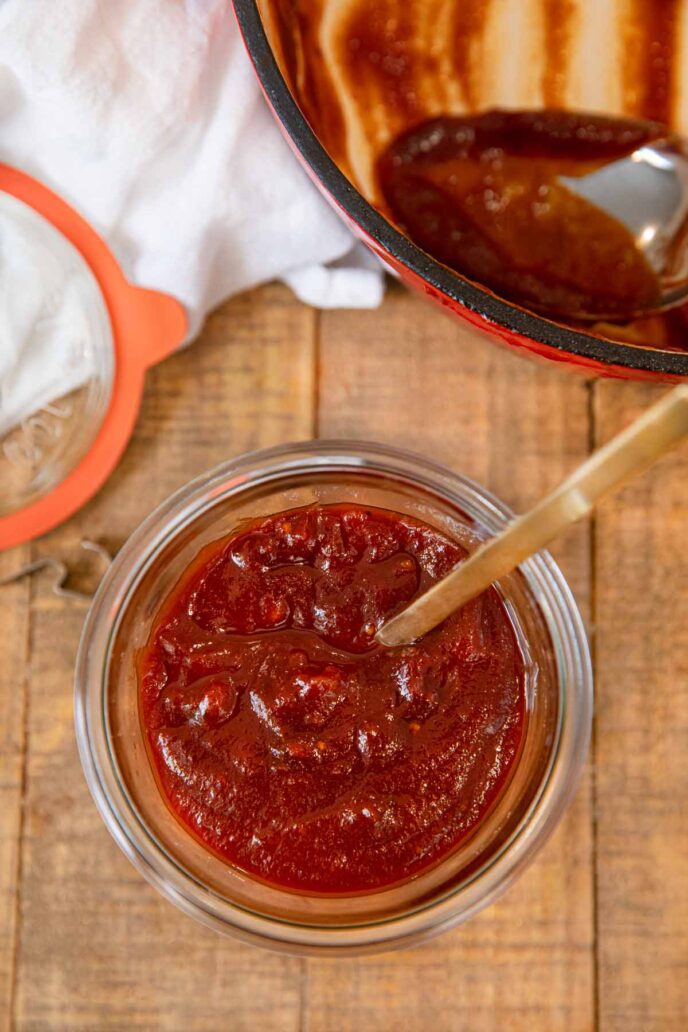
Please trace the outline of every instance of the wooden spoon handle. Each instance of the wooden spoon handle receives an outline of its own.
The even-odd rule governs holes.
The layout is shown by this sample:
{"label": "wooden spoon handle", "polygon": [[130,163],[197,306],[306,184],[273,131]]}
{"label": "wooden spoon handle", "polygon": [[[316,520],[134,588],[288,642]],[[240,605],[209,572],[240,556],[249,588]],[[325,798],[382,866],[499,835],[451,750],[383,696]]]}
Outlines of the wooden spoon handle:
{"label": "wooden spoon handle", "polygon": [[500,534],[479,547],[469,558],[379,630],[376,639],[386,646],[400,645],[417,639],[439,624],[449,615],[546,545],[563,530],[589,513],[599,499],[629,478],[647,469],[663,454],[677,444],[688,432],[688,386],[682,385],[675,388],[649,409],[630,426],[593,454],[553,492],[526,514],[517,518]]}

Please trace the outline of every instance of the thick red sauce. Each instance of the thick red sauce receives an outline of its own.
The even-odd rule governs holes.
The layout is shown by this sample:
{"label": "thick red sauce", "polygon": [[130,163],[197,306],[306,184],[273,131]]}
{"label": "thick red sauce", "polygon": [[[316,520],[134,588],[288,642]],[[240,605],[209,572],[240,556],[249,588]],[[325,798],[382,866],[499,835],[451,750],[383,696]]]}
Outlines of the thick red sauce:
{"label": "thick red sauce", "polygon": [[492,588],[414,646],[388,650],[375,645],[374,634],[383,621],[465,557],[464,549],[425,524],[391,512],[350,506],[327,506],[293,510],[245,525],[201,554],[161,609],[140,662],[141,717],[160,786],[173,812],[214,852],[253,875],[289,889],[327,893],[358,892],[382,887],[419,873],[443,857],[480,824],[503,788],[518,753],[525,721],[525,670],[513,627],[499,595]]}
{"label": "thick red sauce", "polygon": [[557,313],[613,317],[651,308],[660,301],[661,285],[626,226],[569,188],[561,177],[577,178],[595,170],[666,134],[662,126],[655,123],[558,111],[491,111],[477,116],[436,118],[404,134],[384,152],[377,165],[382,192],[394,220],[425,250],[458,272],[519,303]]}

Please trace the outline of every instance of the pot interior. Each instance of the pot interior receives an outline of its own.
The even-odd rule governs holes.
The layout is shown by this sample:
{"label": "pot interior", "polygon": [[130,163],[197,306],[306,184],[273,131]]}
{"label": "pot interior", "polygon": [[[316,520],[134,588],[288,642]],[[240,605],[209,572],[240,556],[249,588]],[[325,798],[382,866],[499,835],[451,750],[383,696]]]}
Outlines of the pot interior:
{"label": "pot interior", "polygon": [[[264,0],[257,0],[267,37],[289,88],[322,145],[359,192],[391,222],[376,171],[381,154],[402,134],[435,117],[474,114],[493,109],[565,109],[654,120],[688,134],[688,0],[403,0]],[[682,309],[625,324],[557,322],[603,339],[668,351],[688,351],[688,326]]]}

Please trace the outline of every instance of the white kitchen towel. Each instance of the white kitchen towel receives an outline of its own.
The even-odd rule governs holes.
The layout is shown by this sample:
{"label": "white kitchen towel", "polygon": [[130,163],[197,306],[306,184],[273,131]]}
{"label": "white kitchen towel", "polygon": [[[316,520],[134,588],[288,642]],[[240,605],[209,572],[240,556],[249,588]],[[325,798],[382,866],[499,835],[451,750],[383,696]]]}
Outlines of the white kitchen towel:
{"label": "white kitchen towel", "polygon": [[[379,264],[364,251],[313,186],[290,151],[264,102],[228,0],[0,0],[0,160],[36,176],[76,207],[109,244],[128,278],[138,285],[165,291],[183,301],[189,316],[189,338],[197,332],[206,313],[223,298],[265,281],[281,277],[303,299],[320,307],[375,307],[381,300],[384,279]],[[6,372],[9,350],[0,339],[0,380]],[[4,261],[12,260],[7,248],[0,249]],[[13,362],[22,358],[15,341]]]}

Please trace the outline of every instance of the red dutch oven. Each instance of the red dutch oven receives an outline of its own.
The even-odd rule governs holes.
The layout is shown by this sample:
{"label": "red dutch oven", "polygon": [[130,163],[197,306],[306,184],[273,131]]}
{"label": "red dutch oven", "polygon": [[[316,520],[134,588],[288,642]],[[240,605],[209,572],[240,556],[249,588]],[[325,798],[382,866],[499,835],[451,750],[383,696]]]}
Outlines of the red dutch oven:
{"label": "red dutch oven", "polygon": [[233,0],[236,15],[249,54],[268,102],[286,137],[315,183],[358,237],[396,271],[404,283],[422,293],[456,317],[492,339],[520,351],[558,361],[587,374],[636,379],[672,381],[688,377],[688,353],[613,342],[561,325],[506,301],[457,274],[431,257],[400,232],[369,203],[338,168],[319,141],[292,95],[275,59],[255,0]]}

